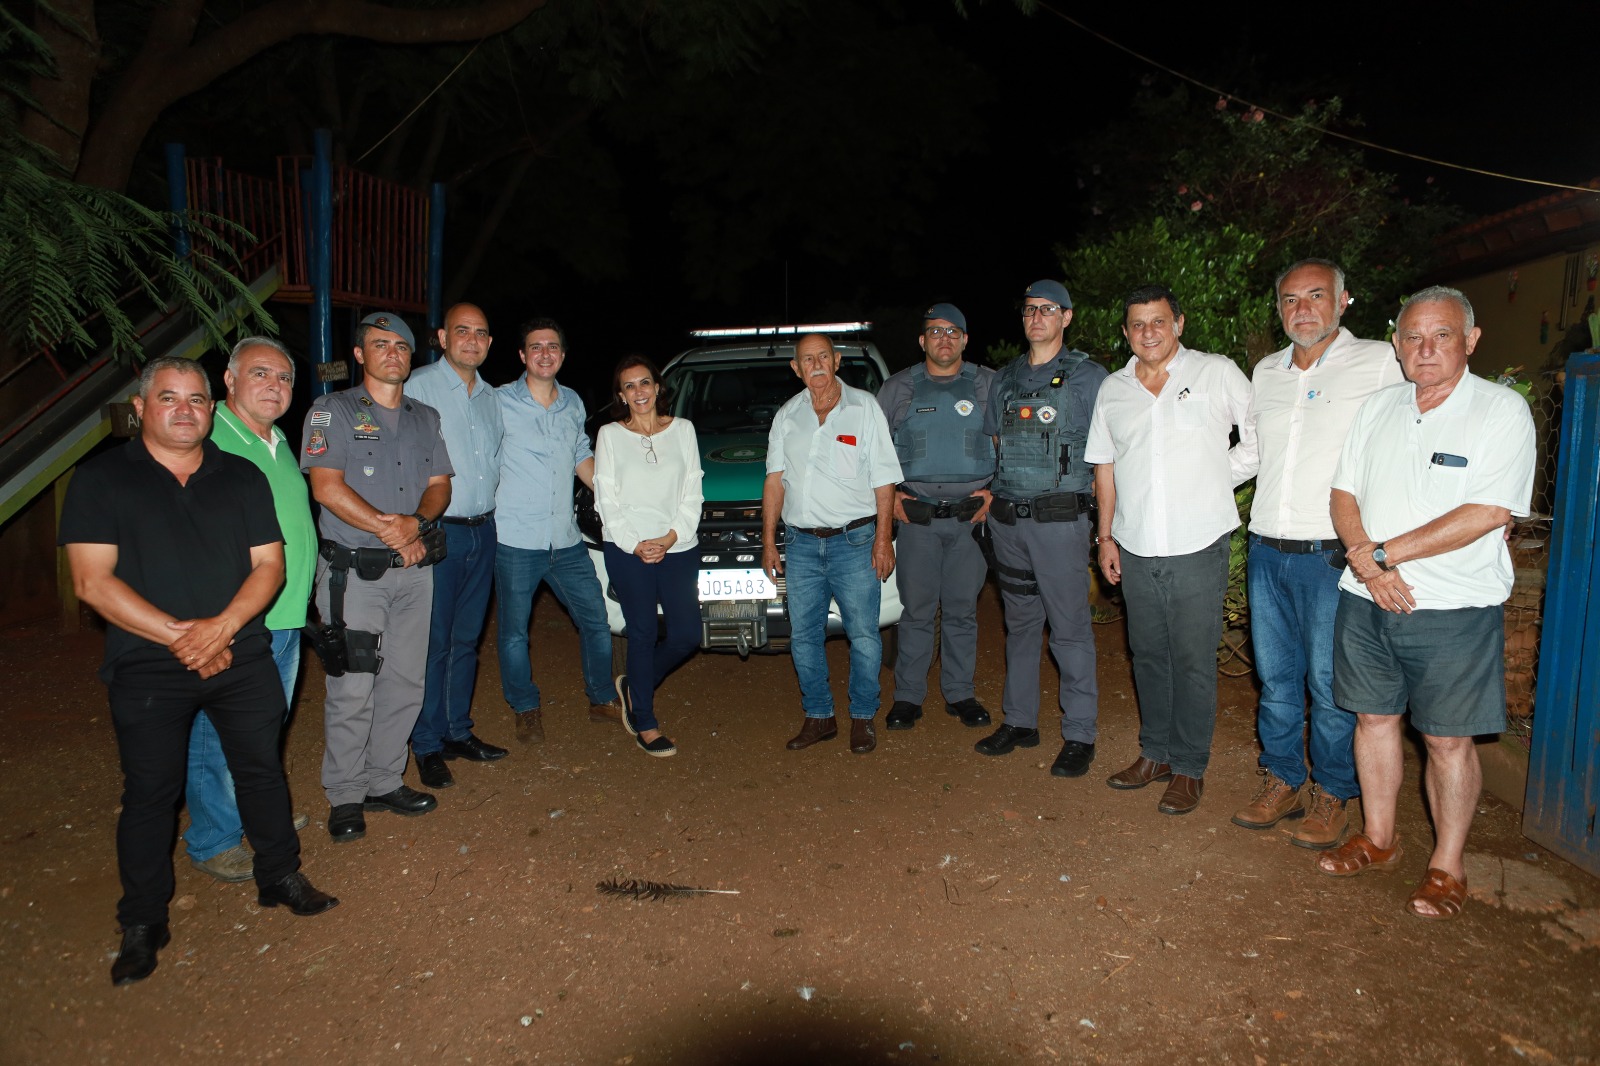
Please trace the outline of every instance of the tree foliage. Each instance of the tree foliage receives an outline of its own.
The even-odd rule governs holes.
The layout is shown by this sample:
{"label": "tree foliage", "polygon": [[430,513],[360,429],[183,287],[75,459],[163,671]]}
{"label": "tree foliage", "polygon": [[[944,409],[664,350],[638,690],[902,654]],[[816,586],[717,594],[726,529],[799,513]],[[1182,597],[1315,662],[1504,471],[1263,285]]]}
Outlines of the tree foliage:
{"label": "tree foliage", "polygon": [[1265,241],[1255,234],[1226,224],[1214,229],[1190,226],[1175,234],[1168,220],[1158,214],[1143,224],[1122,229],[1108,238],[1061,251],[1067,284],[1074,298],[1073,345],[1101,356],[1114,368],[1122,366],[1130,354],[1123,334],[1124,296],[1135,287],[1154,282],[1168,285],[1178,296],[1185,318],[1183,343],[1191,349],[1229,355],[1247,370],[1246,351],[1262,349],[1274,327],[1274,302],[1268,291],[1256,285]]}
{"label": "tree foliage", "polygon": [[[1430,195],[1414,200],[1404,195],[1393,176],[1369,166],[1362,151],[1321,131],[1347,124],[1339,98],[1278,110],[1296,115],[1288,122],[1222,99],[1208,104],[1182,86],[1164,92],[1154,88],[1137,98],[1133,116],[1086,147],[1091,213],[1088,241],[1064,254],[1069,275],[1085,249],[1113,249],[1117,233],[1130,225],[1144,229],[1152,216],[1163,219],[1179,266],[1191,262],[1191,245],[1226,248],[1246,235],[1259,244],[1253,255],[1225,253],[1233,275],[1188,292],[1193,276],[1180,280],[1155,260],[1151,279],[1171,284],[1186,305],[1191,331],[1201,319],[1258,309],[1260,295],[1272,302],[1272,283],[1283,266],[1305,257],[1323,257],[1342,264],[1355,301],[1345,321],[1360,336],[1380,336],[1398,298],[1415,286],[1430,262],[1436,237],[1458,221],[1459,215]],[[1255,358],[1281,346],[1276,322],[1242,321],[1233,342],[1240,347],[1214,349]],[[1098,259],[1111,268],[1133,251],[1120,247],[1123,258]],[[1085,283],[1102,286],[1099,276],[1078,271]],[[1145,242],[1157,241],[1157,230],[1147,228]],[[1165,133],[1181,128],[1181,140]],[[1205,304],[1218,299],[1215,313]]]}
{"label": "tree foliage", "polygon": [[[229,270],[228,252],[212,238],[226,223],[211,218],[190,229],[204,254],[181,260],[172,250],[172,229],[185,219],[149,208],[120,193],[75,182],[66,175],[54,155],[23,135],[22,126],[34,103],[25,85],[8,74],[0,107],[0,349],[10,358],[44,348],[93,351],[108,343],[114,356],[131,359],[139,353],[139,330],[134,319],[153,308],[175,306],[204,327],[221,344],[223,309],[237,298],[260,329],[271,329],[271,319]],[[0,50],[12,68],[38,78],[57,70],[47,40],[7,14],[0,21]]]}

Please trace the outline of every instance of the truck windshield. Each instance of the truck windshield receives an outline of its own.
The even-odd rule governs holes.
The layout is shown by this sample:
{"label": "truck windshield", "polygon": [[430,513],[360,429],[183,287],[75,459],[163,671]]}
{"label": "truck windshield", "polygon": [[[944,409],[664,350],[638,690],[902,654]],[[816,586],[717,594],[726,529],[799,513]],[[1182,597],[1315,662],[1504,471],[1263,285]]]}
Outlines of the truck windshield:
{"label": "truck windshield", "polygon": [[[731,361],[703,362],[678,367],[665,376],[672,414],[690,419],[700,434],[761,430],[768,428],[778,409],[801,389],[800,382],[786,361],[765,358],[759,363]],[[875,365],[865,358],[844,356],[838,376],[849,385],[875,394],[883,382]]]}

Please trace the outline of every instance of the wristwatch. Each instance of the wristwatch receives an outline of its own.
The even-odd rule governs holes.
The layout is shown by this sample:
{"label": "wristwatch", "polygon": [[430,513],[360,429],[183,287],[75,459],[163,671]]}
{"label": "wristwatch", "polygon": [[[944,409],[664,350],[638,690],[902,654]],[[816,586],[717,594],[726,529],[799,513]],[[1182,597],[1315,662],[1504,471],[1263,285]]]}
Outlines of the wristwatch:
{"label": "wristwatch", "polygon": [[1372,554],[1372,559],[1379,567],[1382,571],[1391,571],[1393,568],[1387,563],[1387,555],[1384,543],[1381,542],[1374,547]]}

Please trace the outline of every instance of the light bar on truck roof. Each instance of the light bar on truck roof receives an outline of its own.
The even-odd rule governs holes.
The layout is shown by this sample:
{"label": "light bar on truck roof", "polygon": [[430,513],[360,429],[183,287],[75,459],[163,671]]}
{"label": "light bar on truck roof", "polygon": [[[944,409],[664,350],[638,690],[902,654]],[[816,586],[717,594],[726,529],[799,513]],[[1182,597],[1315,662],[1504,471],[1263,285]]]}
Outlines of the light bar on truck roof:
{"label": "light bar on truck roof", "polygon": [[864,332],[871,329],[871,323],[862,321],[790,325],[759,326],[690,330],[690,336],[701,338],[729,338],[777,335],[801,335],[814,333],[833,334]]}

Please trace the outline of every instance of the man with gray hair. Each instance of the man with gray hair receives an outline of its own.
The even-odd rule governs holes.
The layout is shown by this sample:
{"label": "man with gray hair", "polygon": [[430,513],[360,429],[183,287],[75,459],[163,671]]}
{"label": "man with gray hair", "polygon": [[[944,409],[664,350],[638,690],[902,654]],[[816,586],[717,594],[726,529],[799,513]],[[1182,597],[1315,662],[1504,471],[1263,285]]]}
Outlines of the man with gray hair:
{"label": "man with gray hair", "polygon": [[1364,829],[1318,860],[1320,871],[1338,877],[1396,866],[1403,855],[1394,814],[1404,774],[1402,715],[1408,711],[1427,748],[1424,782],[1436,837],[1426,874],[1408,901],[1408,911],[1424,919],[1449,919],[1460,913],[1467,893],[1462,854],[1483,780],[1473,737],[1505,729],[1503,604],[1512,589],[1513,569],[1502,531],[1511,516],[1529,514],[1535,458],[1534,428],[1527,402],[1516,392],[1470,373],[1467,362],[1480,337],[1469,301],[1457,290],[1434,286],[1417,293],[1403,306],[1392,341],[1409,384],[1380,391],[1362,406],[1347,436],[1332,483],[1331,516],[1349,557],[1336,618],[1333,696],[1338,706],[1356,714],[1355,759],[1363,796]]}
{"label": "man with gray hair", "polygon": [[168,357],[147,364],[133,408],[140,420],[140,436],[81,465],[70,483],[59,524],[58,542],[65,549],[77,597],[107,620],[101,678],[107,685],[124,782],[117,832],[122,944],[110,974],[115,985],[149,978],[157,966],[157,952],[171,940],[168,909],[175,885],[171,852],[193,718],[204,706],[215,727],[237,788],[237,807],[255,851],[254,872],[261,907],[288,906],[297,916],[323,913],[339,901],[315,889],[300,871],[300,857],[278,745],[285,703],[263,614],[283,583],[285,553],[266,476],[247,460],[222,452],[208,437],[214,408],[206,375],[191,361]]}
{"label": "man with gray hair", "polygon": [[[1345,555],[1329,511],[1330,483],[1346,436],[1359,408],[1370,395],[1404,379],[1390,344],[1358,339],[1339,323],[1351,300],[1341,268],[1326,259],[1307,259],[1292,264],[1276,279],[1275,292],[1281,323],[1291,345],[1258,363],[1253,371],[1250,422],[1255,430],[1236,451],[1239,476],[1257,475],[1249,526],[1248,581],[1252,639],[1261,686],[1258,715],[1261,784],[1251,802],[1232,816],[1234,825],[1262,831],[1286,819],[1302,819],[1289,842],[1302,848],[1325,849],[1339,844],[1347,825],[1346,803],[1360,794],[1353,753],[1354,717],[1335,706],[1332,695],[1334,622]],[[1310,776],[1309,802],[1302,801],[1301,788]],[[1307,764],[1307,692],[1309,688],[1309,771]]]}
{"label": "man with gray hair", "polygon": [[[264,337],[248,337],[234,345],[224,377],[227,392],[224,402],[216,408],[211,438],[220,450],[249,459],[266,477],[284,544],[285,583],[266,611],[265,621],[288,715],[292,707],[318,543],[305,480],[299,469],[295,450],[275,424],[291,404],[295,374],[292,358],[280,342]],[[204,709],[196,717],[190,739],[186,791],[190,822],[183,839],[192,865],[222,882],[240,882],[252,878],[254,857],[242,841],[243,832],[234,787],[215,727]],[[306,817],[297,814],[295,829],[304,828]]]}

